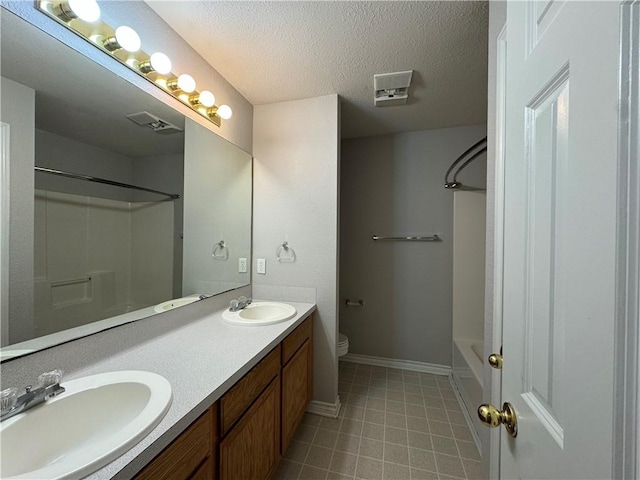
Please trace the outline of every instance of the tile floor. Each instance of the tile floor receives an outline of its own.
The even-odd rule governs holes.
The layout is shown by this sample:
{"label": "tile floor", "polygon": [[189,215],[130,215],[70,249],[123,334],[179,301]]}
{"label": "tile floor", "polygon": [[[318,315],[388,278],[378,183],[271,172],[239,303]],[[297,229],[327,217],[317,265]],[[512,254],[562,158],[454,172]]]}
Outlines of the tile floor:
{"label": "tile floor", "polygon": [[335,419],[306,414],[275,475],[276,480],[324,479],[328,480],[359,479],[410,480],[478,479],[484,478],[480,458],[448,377],[388,368],[341,362],[339,369],[339,391],[342,407],[339,417]]}

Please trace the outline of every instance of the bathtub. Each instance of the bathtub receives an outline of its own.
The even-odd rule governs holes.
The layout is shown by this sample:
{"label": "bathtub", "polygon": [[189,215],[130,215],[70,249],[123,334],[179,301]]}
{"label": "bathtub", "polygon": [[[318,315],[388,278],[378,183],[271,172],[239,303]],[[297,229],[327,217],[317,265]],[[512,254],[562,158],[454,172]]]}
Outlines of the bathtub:
{"label": "bathtub", "polygon": [[480,340],[454,339],[453,372],[453,377],[466,409],[472,421],[473,427],[475,427],[474,438],[478,440],[481,425],[477,417],[477,408],[482,403],[483,393],[483,373],[484,365],[483,342]]}

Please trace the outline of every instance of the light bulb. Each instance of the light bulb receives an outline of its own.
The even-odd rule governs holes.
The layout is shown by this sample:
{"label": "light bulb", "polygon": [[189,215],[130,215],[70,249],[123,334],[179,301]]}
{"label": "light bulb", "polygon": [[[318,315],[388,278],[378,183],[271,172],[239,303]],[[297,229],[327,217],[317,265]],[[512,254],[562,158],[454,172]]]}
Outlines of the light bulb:
{"label": "light bulb", "polygon": [[67,4],[75,16],[86,22],[92,23],[97,21],[100,17],[100,8],[95,0],[68,0]]}
{"label": "light bulb", "polygon": [[212,107],[215,103],[215,96],[210,91],[204,90],[199,95],[199,103],[206,107]]}
{"label": "light bulb", "polygon": [[232,109],[227,105],[222,105],[220,106],[219,106],[217,111],[216,114],[223,119],[227,120],[232,117]]}
{"label": "light bulb", "polygon": [[177,80],[177,85],[180,90],[186,93],[191,93],[195,90],[196,86],[196,82],[190,75],[186,74],[181,74]]}
{"label": "light bulb", "polygon": [[162,74],[166,74],[170,73],[172,66],[171,62],[168,56],[159,52],[157,52],[152,54],[150,58],[150,62],[152,69],[158,73]]}
{"label": "light bulb", "polygon": [[125,26],[121,26],[115,29],[115,37],[118,44],[121,48],[129,52],[134,53],[138,51],[141,47],[141,41],[139,35],[131,27]]}

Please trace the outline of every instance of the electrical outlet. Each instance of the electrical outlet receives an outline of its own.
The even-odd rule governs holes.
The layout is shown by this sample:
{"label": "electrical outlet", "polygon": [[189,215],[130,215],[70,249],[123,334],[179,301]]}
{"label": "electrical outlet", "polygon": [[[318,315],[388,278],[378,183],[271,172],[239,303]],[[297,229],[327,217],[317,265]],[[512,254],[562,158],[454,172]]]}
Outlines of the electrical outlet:
{"label": "electrical outlet", "polygon": [[260,274],[266,274],[266,259],[262,259],[258,258],[257,261],[257,273]]}
{"label": "electrical outlet", "polygon": [[238,269],[239,273],[247,273],[247,258],[239,258],[238,261]]}

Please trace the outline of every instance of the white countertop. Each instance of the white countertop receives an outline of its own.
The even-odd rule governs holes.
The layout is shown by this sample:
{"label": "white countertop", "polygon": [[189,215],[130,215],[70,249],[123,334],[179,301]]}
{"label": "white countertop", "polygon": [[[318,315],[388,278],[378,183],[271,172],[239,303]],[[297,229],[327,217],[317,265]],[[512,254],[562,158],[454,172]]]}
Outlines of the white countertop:
{"label": "white countertop", "polygon": [[316,308],[315,304],[287,302],[296,308],[297,314],[293,319],[278,324],[256,327],[245,327],[228,324],[222,320],[222,310],[190,322],[167,334],[158,336],[124,351],[117,356],[106,358],[85,369],[77,370],[68,379],[99,373],[117,370],[144,370],[157,373],[168,379],[172,386],[173,400],[169,411],[156,428],[140,442],[117,459],[86,478],[92,480],[116,478],[123,479],[132,477],[169,444],[188,426],[280,342]]}

